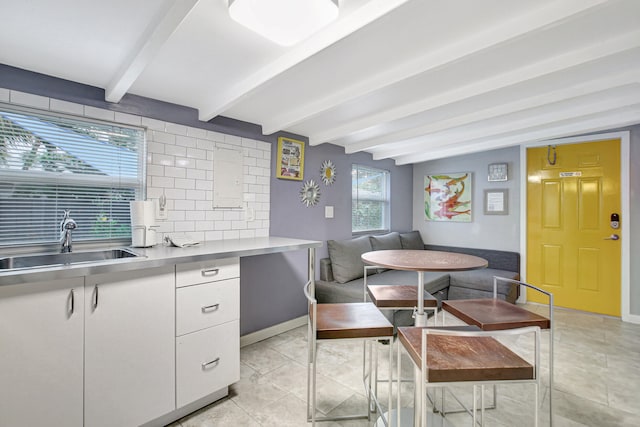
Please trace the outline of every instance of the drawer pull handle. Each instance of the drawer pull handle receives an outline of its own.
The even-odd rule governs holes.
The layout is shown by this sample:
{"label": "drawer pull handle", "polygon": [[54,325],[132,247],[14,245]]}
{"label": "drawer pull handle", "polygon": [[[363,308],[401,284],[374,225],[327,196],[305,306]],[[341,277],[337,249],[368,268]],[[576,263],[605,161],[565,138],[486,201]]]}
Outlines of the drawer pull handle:
{"label": "drawer pull handle", "polygon": [[213,268],[215,269],[211,269],[201,270],[201,272],[202,276],[207,277],[214,276],[218,274],[219,273],[219,269],[217,268]]}
{"label": "drawer pull handle", "polygon": [[69,300],[70,298],[69,316],[73,315],[75,311],[75,294],[74,289],[71,289],[70,291],[70,295]]}
{"label": "drawer pull handle", "polygon": [[216,304],[207,306],[203,306],[201,309],[203,313],[211,312],[216,311],[219,309],[219,303]]}
{"label": "drawer pull handle", "polygon": [[218,356],[217,358],[209,362],[206,362],[202,363],[202,369],[205,370],[217,366],[219,363],[220,358]]}

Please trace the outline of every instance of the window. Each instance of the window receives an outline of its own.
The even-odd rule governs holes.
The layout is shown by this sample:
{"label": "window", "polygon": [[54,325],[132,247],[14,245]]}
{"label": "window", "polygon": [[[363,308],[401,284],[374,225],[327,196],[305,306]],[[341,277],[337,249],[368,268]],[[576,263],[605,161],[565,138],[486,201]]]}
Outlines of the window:
{"label": "window", "polygon": [[377,231],[388,231],[390,222],[389,220],[390,202],[389,179],[390,175],[388,171],[360,165],[353,164],[352,167],[352,232],[355,233]]}
{"label": "window", "polygon": [[58,243],[60,235],[60,224],[65,209],[71,209],[71,216],[79,226],[74,232],[74,241],[82,241],[131,238],[129,201],[144,198],[144,130],[140,129],[86,121],[74,118],[53,116],[32,112],[6,110],[0,106],[0,246]]}

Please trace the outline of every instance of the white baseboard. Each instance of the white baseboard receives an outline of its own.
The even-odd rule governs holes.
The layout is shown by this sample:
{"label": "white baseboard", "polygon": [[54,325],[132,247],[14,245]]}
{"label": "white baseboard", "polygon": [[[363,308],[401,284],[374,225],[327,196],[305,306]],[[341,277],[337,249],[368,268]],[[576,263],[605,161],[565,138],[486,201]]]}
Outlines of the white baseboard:
{"label": "white baseboard", "polygon": [[307,315],[305,315],[300,317],[251,333],[240,337],[240,348],[266,339],[287,331],[307,324]]}
{"label": "white baseboard", "polygon": [[640,315],[636,315],[631,314],[624,316],[623,316],[622,320],[626,322],[637,324],[640,324]]}

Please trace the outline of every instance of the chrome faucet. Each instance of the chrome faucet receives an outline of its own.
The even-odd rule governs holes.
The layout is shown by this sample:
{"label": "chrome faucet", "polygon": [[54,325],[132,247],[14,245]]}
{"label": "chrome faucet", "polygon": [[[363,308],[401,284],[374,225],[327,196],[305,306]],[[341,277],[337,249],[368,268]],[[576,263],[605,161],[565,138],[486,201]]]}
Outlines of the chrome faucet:
{"label": "chrome faucet", "polygon": [[72,231],[77,228],[77,223],[70,216],[70,210],[64,210],[64,216],[60,225],[61,234],[60,239],[61,249],[61,253],[68,253],[72,252]]}

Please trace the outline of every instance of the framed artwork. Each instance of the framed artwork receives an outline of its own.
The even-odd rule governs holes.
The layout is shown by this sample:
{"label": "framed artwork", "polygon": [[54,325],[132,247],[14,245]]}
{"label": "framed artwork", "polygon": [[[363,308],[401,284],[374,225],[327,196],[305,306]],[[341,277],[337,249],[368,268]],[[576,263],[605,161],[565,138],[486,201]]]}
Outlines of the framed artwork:
{"label": "framed artwork", "polygon": [[508,181],[508,163],[494,163],[488,165],[488,181]]}
{"label": "framed artwork", "polygon": [[471,172],[464,173],[456,173],[444,175],[433,175],[425,176],[425,220],[434,221],[465,222],[471,222],[472,217],[471,200],[472,195],[471,182]]}
{"label": "framed artwork", "polygon": [[282,179],[303,180],[304,174],[304,142],[284,137],[278,137],[277,158],[277,162],[276,177]]}
{"label": "framed artwork", "polygon": [[484,192],[484,215],[508,215],[508,189],[485,189]]}

